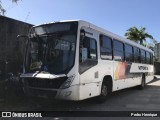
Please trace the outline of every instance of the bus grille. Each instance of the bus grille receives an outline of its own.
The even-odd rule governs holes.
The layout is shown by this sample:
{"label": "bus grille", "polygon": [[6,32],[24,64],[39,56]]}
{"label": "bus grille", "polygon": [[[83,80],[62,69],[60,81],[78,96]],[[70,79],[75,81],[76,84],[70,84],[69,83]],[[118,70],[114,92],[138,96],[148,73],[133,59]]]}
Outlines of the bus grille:
{"label": "bus grille", "polygon": [[57,92],[57,91],[44,90],[34,89],[25,89],[25,92],[27,95],[35,97],[36,96],[37,97],[42,96],[43,97],[44,96],[54,98],[56,96]]}
{"label": "bus grille", "polygon": [[41,88],[49,88],[56,89],[60,88],[60,87],[67,79],[67,77],[61,77],[59,78],[53,79],[49,79],[35,78],[28,78],[24,79],[24,84],[30,87]]}

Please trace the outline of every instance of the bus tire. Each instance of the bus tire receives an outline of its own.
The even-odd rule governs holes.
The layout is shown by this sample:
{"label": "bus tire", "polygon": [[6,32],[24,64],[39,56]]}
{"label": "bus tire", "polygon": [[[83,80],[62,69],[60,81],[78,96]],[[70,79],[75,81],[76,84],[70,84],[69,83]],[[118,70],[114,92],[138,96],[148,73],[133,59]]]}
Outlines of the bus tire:
{"label": "bus tire", "polygon": [[100,103],[104,103],[107,99],[110,94],[110,88],[111,84],[110,86],[110,81],[103,81],[101,89],[101,92],[99,96],[98,97],[98,102]]}
{"label": "bus tire", "polygon": [[144,89],[146,84],[145,81],[146,83],[145,74],[142,75],[141,85],[139,87],[140,90]]}

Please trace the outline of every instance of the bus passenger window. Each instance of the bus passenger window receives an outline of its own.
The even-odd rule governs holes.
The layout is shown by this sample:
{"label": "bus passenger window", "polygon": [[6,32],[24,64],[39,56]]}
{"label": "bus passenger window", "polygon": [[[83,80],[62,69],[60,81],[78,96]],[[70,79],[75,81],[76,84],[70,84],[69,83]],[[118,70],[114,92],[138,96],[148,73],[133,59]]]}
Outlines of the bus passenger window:
{"label": "bus passenger window", "polygon": [[146,63],[146,58],[145,51],[141,49],[141,63]]}
{"label": "bus passenger window", "polygon": [[134,47],[134,59],[135,63],[141,63],[141,58],[140,49],[136,47]]}
{"label": "bus passenger window", "polygon": [[151,64],[151,57],[149,52],[146,52],[146,62],[147,64]]}
{"label": "bus passenger window", "polygon": [[113,42],[114,49],[113,54],[114,52],[114,60],[117,61],[124,61],[124,52],[123,43],[119,41],[115,40]]}
{"label": "bus passenger window", "polygon": [[133,51],[133,47],[127,44],[125,44],[125,57],[127,62],[134,62],[134,56]]}
{"label": "bus passenger window", "polygon": [[151,64],[153,64],[153,55],[154,54],[150,53],[151,60]]}
{"label": "bus passenger window", "polygon": [[112,42],[111,38],[110,38],[106,36],[102,36],[101,34],[100,39],[100,50],[101,58],[104,59],[108,60],[112,60]]}

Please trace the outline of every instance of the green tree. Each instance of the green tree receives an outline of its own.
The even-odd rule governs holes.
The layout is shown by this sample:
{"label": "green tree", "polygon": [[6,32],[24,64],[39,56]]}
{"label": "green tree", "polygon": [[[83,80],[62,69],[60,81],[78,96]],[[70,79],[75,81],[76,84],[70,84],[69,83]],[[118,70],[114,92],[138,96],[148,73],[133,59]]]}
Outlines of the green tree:
{"label": "green tree", "polygon": [[[2,0],[0,0],[0,15],[3,15],[4,16],[6,11],[3,7],[2,4]],[[11,0],[13,4],[14,3],[16,3],[20,0]]]}
{"label": "green tree", "polygon": [[125,35],[127,38],[128,39],[129,39],[138,43],[139,42],[142,46],[144,42],[145,40],[146,42],[146,38],[150,38],[152,41],[154,39],[151,35],[146,32],[146,28],[144,27],[140,27],[140,29],[138,29],[138,28],[134,26],[134,27],[131,28],[127,30],[127,33],[126,31]]}
{"label": "green tree", "polygon": [[0,1],[0,15],[4,15],[5,11],[6,10],[2,7],[2,3],[1,0]]}

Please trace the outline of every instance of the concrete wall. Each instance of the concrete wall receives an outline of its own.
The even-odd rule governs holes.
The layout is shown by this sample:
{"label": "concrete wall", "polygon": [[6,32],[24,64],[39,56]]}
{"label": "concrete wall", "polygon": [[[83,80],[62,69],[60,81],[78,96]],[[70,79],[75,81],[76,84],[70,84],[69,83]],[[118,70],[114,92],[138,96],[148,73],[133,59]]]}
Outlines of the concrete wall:
{"label": "concrete wall", "polygon": [[[26,44],[25,40],[23,41],[17,42],[17,35],[25,34],[29,34],[28,33],[32,25],[30,24],[19,21],[9,18],[1,16],[0,17],[0,70],[1,74],[6,68],[7,72],[11,72],[15,74],[17,74],[22,71],[22,65],[24,54],[25,49],[24,49]],[[4,67],[7,62],[7,68]]]}
{"label": "concrete wall", "polygon": [[154,67],[155,75],[160,75],[160,62],[154,62]]}

